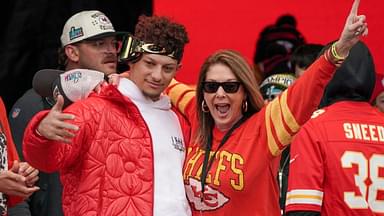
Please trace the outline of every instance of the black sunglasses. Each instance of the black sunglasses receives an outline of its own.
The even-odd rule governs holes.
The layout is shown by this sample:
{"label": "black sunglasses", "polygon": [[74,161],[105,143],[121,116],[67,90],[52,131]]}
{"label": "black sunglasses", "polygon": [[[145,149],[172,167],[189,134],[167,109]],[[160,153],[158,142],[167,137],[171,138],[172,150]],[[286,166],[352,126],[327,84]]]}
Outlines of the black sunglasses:
{"label": "black sunglasses", "polygon": [[238,90],[241,84],[242,83],[234,81],[228,82],[220,82],[208,81],[202,83],[203,89],[206,93],[213,93],[217,92],[218,89],[221,85],[222,87],[226,93],[236,93]]}

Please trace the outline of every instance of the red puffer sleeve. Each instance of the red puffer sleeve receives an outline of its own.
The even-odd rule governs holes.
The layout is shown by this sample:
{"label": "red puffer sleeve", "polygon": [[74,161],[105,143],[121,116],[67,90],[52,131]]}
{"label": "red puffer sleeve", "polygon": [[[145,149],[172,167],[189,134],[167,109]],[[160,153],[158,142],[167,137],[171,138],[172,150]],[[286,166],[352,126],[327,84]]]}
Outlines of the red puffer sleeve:
{"label": "red puffer sleeve", "polygon": [[70,166],[77,162],[81,156],[80,152],[82,151],[84,146],[89,144],[89,140],[91,140],[93,136],[88,134],[94,134],[94,131],[99,123],[95,122],[93,117],[97,114],[93,110],[93,105],[98,103],[92,98],[88,98],[83,101],[80,101],[71,105],[64,110],[65,113],[73,114],[75,118],[71,120],[67,120],[68,123],[73,124],[79,127],[79,130],[75,132],[75,136],[71,139],[69,143],[65,143],[46,139],[35,132],[41,120],[46,116],[48,111],[43,111],[36,114],[29,123],[24,133],[23,144],[23,153],[26,160],[32,166],[45,172],[54,172]]}

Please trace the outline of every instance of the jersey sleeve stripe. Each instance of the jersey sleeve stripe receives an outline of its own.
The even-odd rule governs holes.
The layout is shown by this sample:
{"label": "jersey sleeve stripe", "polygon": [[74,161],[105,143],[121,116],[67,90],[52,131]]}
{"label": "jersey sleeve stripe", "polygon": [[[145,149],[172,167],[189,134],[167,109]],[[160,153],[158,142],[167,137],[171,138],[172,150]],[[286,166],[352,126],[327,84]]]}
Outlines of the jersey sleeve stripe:
{"label": "jersey sleeve stripe", "polygon": [[322,200],[306,198],[292,198],[288,199],[287,197],[286,203],[287,207],[288,205],[299,204],[303,204],[312,205],[321,206],[322,204]]}
{"label": "jersey sleeve stripe", "polygon": [[293,204],[307,204],[321,206],[322,204],[323,197],[323,193],[322,191],[314,190],[292,190],[287,193],[286,206]]}
{"label": "jersey sleeve stripe", "polygon": [[291,139],[292,135],[285,129],[282,114],[282,110],[280,106],[279,100],[274,100],[276,101],[271,102],[271,117],[274,127],[276,131],[277,137],[280,143],[282,143],[284,146],[289,144],[291,141]]}
{"label": "jersey sleeve stripe", "polygon": [[195,93],[194,89],[186,85],[173,80],[170,85],[166,90],[166,92],[170,98],[173,105],[174,104],[184,115],[185,113],[185,109],[190,101],[192,100],[195,95]]}
{"label": "jersey sleeve stripe", "polygon": [[270,151],[273,156],[279,155],[284,147],[289,144],[292,140],[293,134],[298,131],[300,127],[288,107],[287,102],[287,92],[285,91],[279,98],[274,100],[267,105],[266,112],[266,119],[265,117],[268,142],[268,146]]}
{"label": "jersey sleeve stripe", "polygon": [[268,147],[272,155],[275,156],[279,154],[280,150],[273,136],[272,131],[272,127],[270,119],[271,113],[271,103],[268,104],[266,108],[266,115],[265,119],[267,135],[267,139]]}
{"label": "jersey sleeve stripe", "polygon": [[181,95],[176,104],[177,104],[177,106],[182,113],[185,114],[185,109],[189,103],[195,95],[195,91],[193,90],[189,90],[185,92],[183,93],[185,94]]}
{"label": "jersey sleeve stripe", "polygon": [[283,118],[288,126],[291,130],[291,131],[295,133],[296,132],[300,129],[300,125],[299,125],[291,111],[288,106],[287,100],[287,96],[288,92],[287,90],[283,92],[280,99],[281,101],[281,106],[283,117]]}

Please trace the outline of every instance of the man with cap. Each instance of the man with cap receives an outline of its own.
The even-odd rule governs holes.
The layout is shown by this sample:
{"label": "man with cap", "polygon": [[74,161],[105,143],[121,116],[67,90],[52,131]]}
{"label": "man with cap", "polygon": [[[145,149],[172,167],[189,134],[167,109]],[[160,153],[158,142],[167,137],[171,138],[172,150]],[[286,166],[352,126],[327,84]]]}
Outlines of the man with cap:
{"label": "man with cap", "polygon": [[[106,15],[100,11],[93,10],[79,12],[68,19],[65,24],[60,38],[62,46],[59,51],[59,60],[60,68],[66,71],[74,69],[89,69],[96,70],[108,75],[116,72],[117,62],[117,55],[119,51],[121,43],[115,38],[121,34],[115,31],[112,24]],[[29,215],[48,216],[53,215],[58,216],[63,215],[61,207],[61,186],[58,173],[53,173],[49,174],[40,172],[40,179],[37,185],[42,189],[31,196],[30,200],[8,210],[10,215]],[[22,141],[25,128],[30,119],[39,111],[51,108],[55,102],[53,95],[53,91],[46,91],[46,95],[37,94],[35,90],[30,89],[14,104],[11,110],[9,118],[13,136],[19,155],[22,156]],[[45,73],[41,73],[39,77],[58,77],[58,72],[46,70]]]}
{"label": "man with cap", "polygon": [[64,26],[62,35],[60,36],[62,47],[59,54],[59,60],[61,65],[64,65],[66,70],[81,68],[97,70],[102,72],[108,75],[116,72],[117,64],[117,54],[119,53],[121,44],[116,37],[118,35],[123,35],[123,33],[115,31],[110,21],[106,15],[99,11],[83,11],[74,15],[68,20]]}
{"label": "man with cap", "polygon": [[268,102],[272,100],[284,91],[289,86],[296,80],[295,76],[294,76],[290,74],[275,74],[270,76],[269,76],[264,80],[263,81],[260,86],[260,91],[265,101]]}
{"label": "man with cap", "polygon": [[164,17],[149,17],[141,16],[136,27],[135,36],[127,39],[121,56],[130,65],[129,78],[121,78],[117,87],[113,85],[104,85],[99,92],[92,92],[87,99],[74,102],[62,112],[63,97],[59,94],[57,102],[50,111],[43,111],[34,116],[27,128],[23,142],[24,155],[27,161],[44,171],[50,172],[59,170],[63,186],[63,208],[65,215],[156,215],[179,216],[192,215],[185,193],[182,171],[190,131],[186,121],[181,114],[172,109],[169,97],[162,94],[180,67],[185,44],[189,42],[185,27]]}

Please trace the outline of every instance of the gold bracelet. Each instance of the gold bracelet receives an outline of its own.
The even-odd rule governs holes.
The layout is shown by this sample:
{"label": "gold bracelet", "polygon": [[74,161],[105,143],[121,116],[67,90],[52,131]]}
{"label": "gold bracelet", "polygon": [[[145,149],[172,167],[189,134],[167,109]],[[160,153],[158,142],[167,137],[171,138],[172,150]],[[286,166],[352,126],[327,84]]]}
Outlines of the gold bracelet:
{"label": "gold bracelet", "polygon": [[336,57],[334,57],[331,51],[331,47],[329,48],[324,52],[324,56],[326,60],[337,67],[340,67],[344,60],[336,59]]}
{"label": "gold bracelet", "polygon": [[343,57],[338,54],[336,50],[336,43],[338,42],[334,42],[331,47],[331,52],[332,56],[337,60],[335,61],[341,61],[345,60],[346,57]]}

